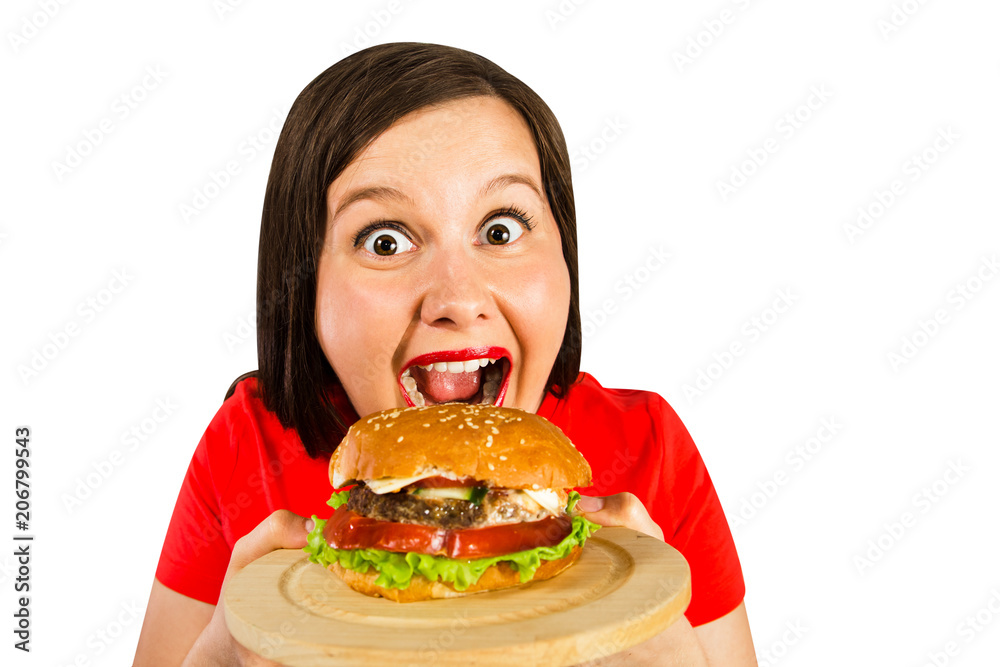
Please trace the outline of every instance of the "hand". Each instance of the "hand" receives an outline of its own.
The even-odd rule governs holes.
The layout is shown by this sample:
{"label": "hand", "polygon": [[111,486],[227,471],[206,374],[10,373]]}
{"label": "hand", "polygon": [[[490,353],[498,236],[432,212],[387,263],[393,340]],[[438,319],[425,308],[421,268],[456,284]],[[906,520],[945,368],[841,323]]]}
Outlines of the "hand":
{"label": "hand", "polygon": [[604,526],[623,526],[639,531],[663,541],[664,537],[663,531],[651,518],[641,501],[632,493],[625,492],[603,497],[582,496],[576,508],[585,513],[587,519]]}
{"label": "hand", "polygon": [[313,528],[312,519],[306,519],[287,510],[276,510],[249,533],[235,543],[218,602],[210,622],[193,646],[183,665],[209,665],[218,666],[243,665],[259,667],[278,664],[253,653],[237,642],[230,633],[225,621],[224,604],[224,595],[228,581],[250,563],[272,551],[284,548],[301,548],[306,545],[308,532]]}

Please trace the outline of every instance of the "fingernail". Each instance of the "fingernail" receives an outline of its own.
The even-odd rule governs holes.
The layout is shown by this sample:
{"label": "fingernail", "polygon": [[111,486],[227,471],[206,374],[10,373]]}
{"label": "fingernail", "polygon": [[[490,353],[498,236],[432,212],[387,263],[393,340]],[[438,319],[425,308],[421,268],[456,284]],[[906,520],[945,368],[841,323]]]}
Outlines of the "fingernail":
{"label": "fingernail", "polygon": [[605,502],[604,497],[599,497],[581,496],[577,506],[578,509],[584,512],[596,512],[603,509]]}
{"label": "fingernail", "polygon": [[310,518],[306,520],[305,524],[305,528],[307,532],[311,532],[315,526],[315,523],[312,518]]}

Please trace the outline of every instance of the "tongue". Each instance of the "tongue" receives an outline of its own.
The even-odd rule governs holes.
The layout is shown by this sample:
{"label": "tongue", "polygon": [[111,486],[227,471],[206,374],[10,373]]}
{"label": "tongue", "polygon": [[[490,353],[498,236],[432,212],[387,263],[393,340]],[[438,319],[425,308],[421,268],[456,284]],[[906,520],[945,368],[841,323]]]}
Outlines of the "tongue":
{"label": "tongue", "polygon": [[465,400],[473,397],[479,389],[481,370],[463,373],[454,373],[430,371],[414,368],[411,372],[417,382],[417,387],[422,394],[436,403]]}

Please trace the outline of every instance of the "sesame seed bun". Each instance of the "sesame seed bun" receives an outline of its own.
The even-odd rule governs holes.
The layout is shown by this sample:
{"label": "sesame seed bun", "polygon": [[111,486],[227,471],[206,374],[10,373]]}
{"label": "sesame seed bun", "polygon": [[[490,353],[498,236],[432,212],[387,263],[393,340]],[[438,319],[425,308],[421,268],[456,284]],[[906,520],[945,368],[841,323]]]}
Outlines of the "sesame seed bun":
{"label": "sesame seed bun", "polygon": [[395,409],[374,413],[356,422],[333,454],[330,464],[330,479],[334,488],[340,488],[354,481],[417,476],[433,470],[449,472],[459,478],[469,477],[485,482],[487,486],[514,489],[560,489],[588,486],[592,477],[590,467],[563,432],[543,417],[515,408],[448,403],[438,405]]}

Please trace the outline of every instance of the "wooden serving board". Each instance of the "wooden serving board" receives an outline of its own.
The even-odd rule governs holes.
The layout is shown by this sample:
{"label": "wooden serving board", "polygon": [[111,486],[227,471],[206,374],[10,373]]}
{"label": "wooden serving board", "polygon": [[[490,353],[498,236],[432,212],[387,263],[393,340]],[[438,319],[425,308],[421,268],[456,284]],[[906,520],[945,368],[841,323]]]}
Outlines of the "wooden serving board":
{"label": "wooden serving board", "polygon": [[605,527],[588,540],[577,563],[553,579],[454,599],[401,603],[359,594],[326,569],[309,561],[302,550],[277,550],[252,563],[227,583],[224,599],[226,621],[233,636],[251,651],[277,662],[298,667],[337,665],[461,665],[546,666],[571,665],[618,652],[659,634],[682,615],[691,598],[689,566],[679,552],[659,540],[627,528]]}

